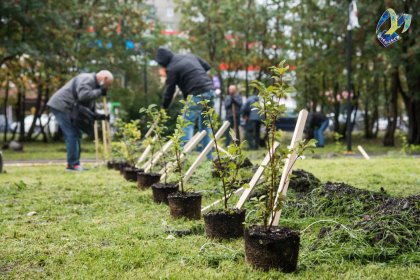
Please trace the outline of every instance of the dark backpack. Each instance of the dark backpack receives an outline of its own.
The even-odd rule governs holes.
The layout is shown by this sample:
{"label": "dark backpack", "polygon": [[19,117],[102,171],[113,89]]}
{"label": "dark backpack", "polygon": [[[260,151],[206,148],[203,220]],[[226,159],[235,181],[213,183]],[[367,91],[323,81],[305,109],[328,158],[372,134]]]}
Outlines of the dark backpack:
{"label": "dark backpack", "polygon": [[91,109],[86,106],[82,105],[79,100],[76,90],[76,86],[77,78],[74,78],[72,85],[72,93],[74,98],[74,102],[71,109],[71,114],[70,116],[72,124],[88,135],[89,137],[93,137],[93,129],[95,118],[95,113]]}

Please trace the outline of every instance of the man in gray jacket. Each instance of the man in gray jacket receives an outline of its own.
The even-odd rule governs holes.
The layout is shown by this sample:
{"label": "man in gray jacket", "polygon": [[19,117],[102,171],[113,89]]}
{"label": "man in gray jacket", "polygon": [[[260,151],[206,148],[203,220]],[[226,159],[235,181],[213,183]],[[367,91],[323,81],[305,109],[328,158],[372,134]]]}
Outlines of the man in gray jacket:
{"label": "man in gray jacket", "polygon": [[103,70],[97,73],[83,73],[75,77],[69,81],[52,96],[47,105],[51,110],[55,117],[63,133],[66,144],[67,156],[67,170],[72,171],[82,171],[83,169],[80,165],[80,153],[81,149],[80,142],[82,133],[79,128],[72,123],[71,114],[73,105],[76,101],[73,94],[73,89],[74,89],[80,104],[92,110],[95,119],[104,120],[107,116],[94,113],[95,107],[95,99],[96,99],[102,96],[106,96],[107,90],[111,85],[113,81],[113,75],[108,70]]}

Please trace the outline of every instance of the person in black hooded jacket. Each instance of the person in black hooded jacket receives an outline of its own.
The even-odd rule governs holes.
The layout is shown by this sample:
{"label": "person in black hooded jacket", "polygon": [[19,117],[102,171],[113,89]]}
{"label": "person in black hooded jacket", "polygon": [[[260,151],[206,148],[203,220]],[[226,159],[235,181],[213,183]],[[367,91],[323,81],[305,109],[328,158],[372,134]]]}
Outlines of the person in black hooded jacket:
{"label": "person in black hooded jacket", "polygon": [[[185,100],[188,95],[192,95],[192,103],[188,108],[187,113],[184,117],[191,123],[185,130],[184,143],[192,138],[194,131],[194,126],[198,121],[198,127],[199,131],[206,130],[207,134],[201,143],[204,148],[210,141],[210,130],[203,122],[202,114],[203,106],[198,103],[204,99],[209,100],[208,106],[213,107],[215,94],[213,83],[207,72],[211,67],[207,62],[192,54],[174,54],[168,48],[161,47],[157,49],[156,60],[160,65],[166,69],[166,85],[162,105],[165,110],[169,107],[177,85],[181,91]],[[211,159],[211,152],[206,156]]]}

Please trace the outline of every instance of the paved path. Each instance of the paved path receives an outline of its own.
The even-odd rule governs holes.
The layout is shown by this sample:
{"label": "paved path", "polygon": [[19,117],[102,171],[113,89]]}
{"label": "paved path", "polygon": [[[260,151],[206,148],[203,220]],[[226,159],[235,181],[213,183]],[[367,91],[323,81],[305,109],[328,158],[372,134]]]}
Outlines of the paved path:
{"label": "paved path", "polygon": [[[4,166],[6,167],[10,167],[17,166],[17,167],[22,166],[51,166],[62,165],[66,165],[66,160],[55,159],[53,160],[42,159],[40,160],[8,160],[4,162]],[[81,161],[82,165],[85,164],[92,164],[96,163],[96,159],[82,159]],[[105,162],[101,160],[100,162],[99,160],[99,164],[105,164]]]}

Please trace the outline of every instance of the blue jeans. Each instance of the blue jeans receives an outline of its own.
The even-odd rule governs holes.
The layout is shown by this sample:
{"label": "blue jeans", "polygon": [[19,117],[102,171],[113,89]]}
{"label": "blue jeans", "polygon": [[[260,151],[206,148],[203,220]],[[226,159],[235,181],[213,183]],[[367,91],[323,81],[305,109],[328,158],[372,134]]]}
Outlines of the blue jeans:
{"label": "blue jeans", "polygon": [[69,166],[80,165],[81,142],[81,138],[82,134],[80,130],[72,124],[69,114],[64,113],[60,111],[50,108],[55,117],[58,124],[62,130],[66,145],[67,157],[67,163]]}
{"label": "blue jeans", "polygon": [[314,136],[317,141],[317,146],[319,147],[323,147],[325,143],[324,140],[324,132],[328,126],[329,122],[329,120],[325,120],[320,126],[314,130]]}
{"label": "blue jeans", "polygon": [[[203,110],[203,106],[198,103],[204,100],[209,100],[208,106],[213,108],[214,104],[215,91],[211,90],[199,95],[193,95],[191,99],[192,104],[188,108],[186,114],[184,114],[184,118],[192,124],[187,126],[184,130],[185,136],[181,139],[184,144],[192,138],[194,134],[194,126],[198,121],[198,131],[206,130],[207,133],[201,143],[202,146],[200,150],[204,149],[211,141],[210,134],[211,136],[211,129],[204,124],[204,117],[201,115]],[[212,159],[212,152],[210,151],[207,155],[207,159]]]}

